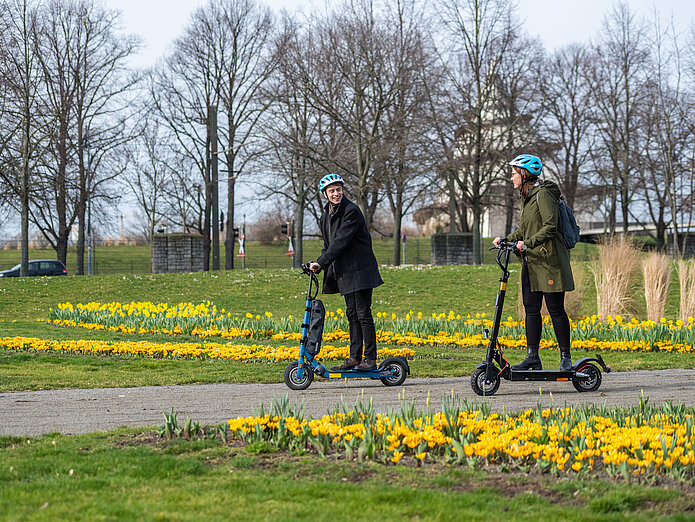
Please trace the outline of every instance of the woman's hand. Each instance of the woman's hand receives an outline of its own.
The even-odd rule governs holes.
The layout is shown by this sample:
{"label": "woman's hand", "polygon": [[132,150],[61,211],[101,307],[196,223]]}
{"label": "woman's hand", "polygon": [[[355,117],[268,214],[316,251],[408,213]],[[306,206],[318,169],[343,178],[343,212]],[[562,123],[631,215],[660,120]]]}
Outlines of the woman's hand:
{"label": "woman's hand", "polygon": [[516,249],[520,251],[522,251],[526,249],[526,247],[523,241],[518,241],[516,244]]}
{"label": "woman's hand", "polygon": [[501,237],[497,237],[493,240],[492,244],[496,247],[498,246],[500,241],[501,241]]}

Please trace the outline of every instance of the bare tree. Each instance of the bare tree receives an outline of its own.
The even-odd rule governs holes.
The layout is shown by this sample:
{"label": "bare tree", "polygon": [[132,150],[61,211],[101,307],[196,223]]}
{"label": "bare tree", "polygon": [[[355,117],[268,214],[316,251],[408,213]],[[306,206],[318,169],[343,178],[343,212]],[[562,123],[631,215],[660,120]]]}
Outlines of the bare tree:
{"label": "bare tree", "polygon": [[312,20],[312,31],[319,47],[301,71],[310,103],[327,121],[322,129],[320,148],[317,152],[323,155],[319,160],[326,170],[342,173],[349,181],[350,194],[361,209],[369,223],[381,196],[373,163],[385,110],[391,105],[398,90],[396,86],[397,78],[389,52],[389,43],[394,35],[389,29],[389,22],[370,0],[346,0],[324,17]]}
{"label": "bare tree", "polygon": [[277,55],[271,52],[273,21],[270,9],[252,0],[216,0],[209,5],[212,12],[216,12],[220,22],[219,31],[213,33],[217,36],[222,70],[220,98],[226,125],[221,127],[221,137],[225,142],[227,173],[227,216],[225,246],[225,269],[233,269],[234,247],[233,226],[235,217],[235,186],[238,179],[261,151],[258,123],[268,106],[267,98],[261,96],[262,88],[277,65]]}
{"label": "bare tree", "polygon": [[646,91],[644,87],[647,71],[648,52],[644,26],[630,10],[626,3],[616,5],[605,18],[600,40],[595,47],[591,60],[590,78],[593,94],[593,105],[596,109],[595,118],[601,145],[596,151],[594,156],[599,174],[603,175],[608,204],[608,233],[616,233],[618,204],[623,222],[623,232],[627,233],[630,214],[630,205],[634,192],[632,191],[639,136],[638,122],[640,107]]}
{"label": "bare tree", "polygon": [[162,201],[164,193],[173,182],[173,158],[166,141],[166,136],[160,124],[155,117],[146,119],[136,141],[130,144],[127,150],[127,157],[129,164],[128,175],[123,178],[135,199],[137,206],[146,220],[146,237],[151,240],[157,223],[166,218],[165,207]]}
{"label": "bare tree", "polygon": [[679,39],[673,19],[665,27],[658,13],[654,12],[652,27],[650,32],[651,48],[654,58],[647,87],[647,97],[640,126],[645,134],[640,156],[640,169],[646,181],[637,189],[643,193],[643,204],[656,228],[656,245],[658,250],[663,251],[667,243],[667,231],[670,224],[673,231],[673,254],[678,257],[682,245],[679,244],[679,217],[685,196],[680,186],[687,186],[686,181],[689,170],[688,158],[694,136],[692,127],[687,124],[692,104],[688,99],[681,73],[683,69]]}
{"label": "bare tree", "polygon": [[482,217],[487,201],[498,183],[500,151],[503,147],[503,134],[493,117],[498,94],[495,81],[500,75],[503,58],[509,50],[515,34],[519,31],[519,25],[514,23],[512,4],[509,0],[442,0],[436,5],[449,38],[450,49],[444,56],[447,71],[461,119],[455,151],[460,167],[455,180],[472,213],[473,257],[475,263],[482,263]]}
{"label": "bare tree", "polygon": [[549,150],[550,160],[546,164],[545,168],[556,175],[564,198],[570,206],[574,205],[581,173],[584,167],[590,163],[590,155],[593,139],[591,106],[592,94],[587,75],[589,66],[590,55],[587,47],[577,44],[573,44],[558,51],[546,61],[543,73],[544,80],[541,85],[543,98],[544,114],[542,121],[542,132],[557,142],[558,148]]}
{"label": "bare tree", "polygon": [[76,275],[83,274],[87,202],[94,203],[96,199],[117,200],[106,187],[121,172],[114,162],[110,162],[108,170],[98,171],[97,167],[130,138],[125,121],[130,112],[126,94],[135,83],[135,78],[128,78],[124,61],[137,49],[138,39],[118,34],[118,12],[103,9],[90,0],[52,0],[41,10],[43,21],[40,44],[36,49],[36,56],[43,69],[45,118],[50,130],[50,141],[41,178],[36,183],[35,204],[31,219],[56,251],[58,259],[65,263],[71,228],[78,223]]}
{"label": "bare tree", "polygon": [[[182,166],[174,174],[177,180],[170,195],[175,200],[171,204],[177,207],[183,220],[181,226],[186,230],[196,231],[204,236],[204,269],[209,270],[211,244],[210,240],[212,197],[211,174],[211,148],[207,132],[208,107],[218,107],[222,80],[222,65],[213,28],[220,32],[217,18],[205,8],[199,8],[193,14],[183,34],[175,40],[172,51],[150,76],[149,92],[158,117],[170,132],[174,142],[172,146],[176,154],[181,158]],[[190,206],[196,208],[192,213]]]}
{"label": "bare tree", "polygon": [[524,36],[523,31],[514,35],[509,42],[507,50],[502,56],[497,75],[493,80],[496,95],[493,103],[492,124],[501,136],[497,151],[500,161],[496,161],[497,179],[484,203],[487,208],[493,209],[502,207],[505,211],[505,234],[511,232],[514,217],[518,211],[518,193],[509,182],[509,160],[521,153],[532,152],[543,158],[545,163],[550,152],[556,149],[555,137],[551,134],[544,136],[540,129],[544,115],[541,92],[546,79],[541,67],[546,57],[540,41]]}
{"label": "bare tree", "polygon": [[0,86],[5,90],[4,103],[5,118],[0,150],[4,157],[0,165],[0,175],[11,196],[7,201],[20,212],[21,228],[21,263],[20,274],[26,277],[28,268],[28,252],[31,179],[42,152],[43,147],[40,100],[42,74],[36,58],[36,50],[38,38],[38,8],[28,0],[4,1],[0,5],[0,47],[4,50],[0,64]]}
{"label": "bare tree", "polygon": [[258,180],[259,192],[269,199],[285,198],[293,203],[293,242],[295,250],[294,266],[299,267],[303,261],[303,241],[305,230],[305,215],[308,209],[318,221],[321,209],[315,197],[317,183],[323,169],[320,158],[327,156],[320,151],[319,135],[324,117],[311,105],[305,80],[307,76],[302,74],[310,70],[311,64],[310,57],[318,46],[311,31],[285,13],[282,20],[282,29],[276,40],[276,52],[279,58],[278,65],[265,90],[265,96],[272,101],[262,125],[267,145],[264,159],[270,176]]}
{"label": "bare tree", "polygon": [[[212,178],[213,147],[206,127],[208,108],[213,106],[218,110],[219,138],[225,146],[222,152],[225,156],[227,165],[227,206],[226,269],[233,268],[233,246],[234,194],[237,179],[257,153],[257,122],[266,108],[260,97],[260,89],[275,65],[270,50],[272,22],[270,11],[251,0],[211,0],[208,4],[196,10],[184,32],[175,42],[173,52],[152,76],[150,91],[162,121],[175,137],[178,154],[194,165],[200,176],[200,182],[187,179],[188,172],[181,172],[179,176],[183,186],[178,193],[187,200],[176,204],[182,209],[191,202],[202,205],[199,224],[185,223],[186,227],[196,228],[205,238],[204,261],[205,270],[209,269],[211,216],[213,191]],[[204,197],[197,197],[196,185],[202,188]]]}
{"label": "bare tree", "polygon": [[393,261],[395,265],[401,265],[401,245],[403,218],[416,202],[422,200],[421,193],[431,185],[431,175],[434,165],[424,153],[427,146],[426,133],[427,93],[423,79],[428,73],[428,67],[433,61],[431,50],[426,44],[422,29],[419,25],[423,15],[413,2],[396,0],[388,6],[387,16],[393,20],[393,36],[389,39],[391,46],[388,53],[395,80],[393,84],[394,94],[392,103],[385,108],[380,137],[375,156],[376,167],[380,174],[393,217]]}

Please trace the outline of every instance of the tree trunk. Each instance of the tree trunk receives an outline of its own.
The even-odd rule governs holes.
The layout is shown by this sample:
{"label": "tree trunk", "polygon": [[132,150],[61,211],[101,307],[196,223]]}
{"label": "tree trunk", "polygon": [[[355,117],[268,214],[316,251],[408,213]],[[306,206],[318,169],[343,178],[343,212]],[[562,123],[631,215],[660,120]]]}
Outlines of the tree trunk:
{"label": "tree trunk", "polygon": [[303,262],[303,228],[304,218],[305,202],[304,195],[298,199],[298,203],[295,208],[294,219],[294,226],[293,235],[294,249],[295,253],[293,263],[293,268],[299,268]]}
{"label": "tree trunk", "polygon": [[227,216],[225,242],[225,269],[230,270],[234,269],[234,223],[235,215],[234,211],[235,183],[235,179],[230,171],[227,186]]}
{"label": "tree trunk", "polygon": [[[29,115],[25,113],[23,125],[22,148],[22,162],[21,181],[22,185],[21,196],[21,257],[20,276],[28,276],[29,248],[29,179],[30,175],[29,168],[29,136],[30,132]],[[28,99],[27,101],[27,110],[28,108]]]}

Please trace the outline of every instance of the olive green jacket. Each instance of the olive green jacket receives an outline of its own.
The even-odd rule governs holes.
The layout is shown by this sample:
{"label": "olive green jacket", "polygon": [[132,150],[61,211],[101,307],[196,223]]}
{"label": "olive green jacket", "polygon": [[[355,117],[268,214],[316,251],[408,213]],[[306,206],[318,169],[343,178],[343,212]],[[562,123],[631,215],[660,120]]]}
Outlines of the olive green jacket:
{"label": "olive green jacket", "polygon": [[519,227],[506,238],[510,241],[523,241],[527,247],[526,254],[531,290],[546,292],[574,291],[574,283],[568,250],[565,245],[562,233],[559,229],[559,211],[557,202],[560,195],[560,189],[554,182],[544,181],[529,188],[527,198],[521,198],[521,214]]}

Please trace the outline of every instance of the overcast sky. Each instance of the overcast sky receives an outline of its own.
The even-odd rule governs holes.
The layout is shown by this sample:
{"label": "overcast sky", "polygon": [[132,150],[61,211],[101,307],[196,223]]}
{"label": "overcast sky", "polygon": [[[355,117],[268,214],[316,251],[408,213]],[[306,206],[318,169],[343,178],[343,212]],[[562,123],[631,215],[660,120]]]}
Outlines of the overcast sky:
{"label": "overcast sky", "polygon": [[[540,37],[549,51],[573,42],[585,42],[595,36],[600,29],[603,17],[613,4],[610,0],[518,0],[519,13],[525,22],[524,26],[531,35]],[[146,67],[154,64],[165,51],[168,44],[180,34],[194,9],[206,2],[202,0],[104,0],[107,6],[122,11],[125,31],[139,34],[143,39],[144,47],[140,55],[132,60],[133,65]],[[649,15],[655,4],[661,14],[667,16],[673,15],[682,30],[688,29],[695,19],[695,0],[626,0],[633,11],[641,15]],[[284,8],[291,10],[301,7],[308,11],[314,5],[323,5],[323,1],[277,0],[267,0],[266,4],[277,10]]]}

